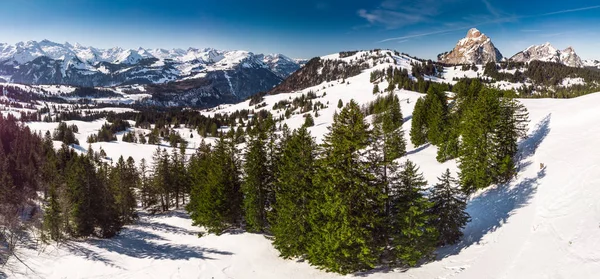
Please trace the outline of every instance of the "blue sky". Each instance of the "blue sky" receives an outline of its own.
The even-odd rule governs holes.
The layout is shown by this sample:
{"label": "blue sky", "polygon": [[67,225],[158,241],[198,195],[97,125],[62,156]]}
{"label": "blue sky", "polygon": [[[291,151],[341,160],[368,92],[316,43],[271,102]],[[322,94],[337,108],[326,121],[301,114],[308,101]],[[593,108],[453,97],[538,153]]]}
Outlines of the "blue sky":
{"label": "blue sky", "polygon": [[469,28],[476,27],[491,37],[504,56],[509,56],[533,44],[540,44],[548,41],[558,48],[573,46],[583,59],[600,59],[600,2],[588,0],[553,1],[527,0],[377,0],[370,1],[341,0],[195,0],[3,0],[0,21],[0,41],[10,43],[21,41],[47,39],[59,42],[69,42],[106,48],[116,46],[131,48],[215,47],[221,49],[242,49],[255,52],[282,53],[292,57],[308,58],[344,50],[390,48],[425,58],[435,58],[438,53],[452,49],[458,40],[464,36]]}

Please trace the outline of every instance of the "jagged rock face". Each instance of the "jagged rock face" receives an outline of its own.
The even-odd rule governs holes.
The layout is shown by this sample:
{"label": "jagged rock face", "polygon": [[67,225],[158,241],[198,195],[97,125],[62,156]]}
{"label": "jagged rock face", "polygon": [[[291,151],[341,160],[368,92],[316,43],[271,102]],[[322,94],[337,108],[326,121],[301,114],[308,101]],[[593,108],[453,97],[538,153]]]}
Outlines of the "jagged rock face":
{"label": "jagged rock face", "polygon": [[495,47],[490,38],[478,30],[474,28],[469,30],[466,37],[460,40],[452,51],[438,55],[438,61],[442,63],[451,64],[485,64],[488,62],[497,62],[502,61],[503,57],[499,50]]}
{"label": "jagged rock face", "polygon": [[561,52],[560,56],[561,60],[562,63],[568,66],[575,67],[583,67],[583,63],[580,57],[576,54],[575,50],[571,47],[567,48]]}
{"label": "jagged rock face", "polygon": [[509,59],[516,62],[530,62],[535,60],[540,61],[550,62],[561,63],[568,66],[575,67],[582,67],[583,63],[572,47],[569,47],[562,51],[555,48],[548,42],[541,45],[534,45],[529,47],[525,50],[518,53]]}

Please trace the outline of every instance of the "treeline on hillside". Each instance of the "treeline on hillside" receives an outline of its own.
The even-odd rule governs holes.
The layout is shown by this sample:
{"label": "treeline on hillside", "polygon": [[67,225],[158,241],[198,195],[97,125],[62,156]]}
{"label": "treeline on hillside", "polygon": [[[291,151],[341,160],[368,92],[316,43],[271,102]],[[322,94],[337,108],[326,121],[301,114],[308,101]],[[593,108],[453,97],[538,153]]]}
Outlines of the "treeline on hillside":
{"label": "treeline on hillside", "polygon": [[65,102],[65,100],[61,98],[53,96],[43,95],[37,94],[24,89],[18,86],[14,85],[0,85],[0,96],[5,96],[12,100],[16,100],[27,103],[33,103],[36,101],[61,102]]}
{"label": "treeline on hillside", "polygon": [[43,173],[45,162],[44,149],[41,138],[33,133],[26,127],[19,123],[15,117],[9,114],[6,118],[0,114],[0,236],[0,244],[5,250],[0,255],[0,262],[5,263],[7,258],[13,251],[22,235],[22,231],[33,226],[39,226],[41,211],[36,204],[37,194],[47,188],[47,182],[44,178]]}
{"label": "treeline on hillside", "polygon": [[[323,59],[316,57],[310,60],[300,69],[294,73],[270,91],[267,94],[276,94],[286,92],[292,92],[309,87],[318,85],[324,82],[328,82],[341,79],[343,81],[348,78],[358,75],[362,71],[371,67],[368,60],[374,60],[375,66],[379,60],[384,59],[391,63],[391,57],[386,57],[385,53],[379,50],[372,50],[374,51],[365,52],[361,55],[355,58],[349,63],[340,59]],[[340,52],[340,58],[346,58],[354,55],[359,52]]]}
{"label": "treeline on hillside", "polygon": [[319,267],[333,272],[346,273],[370,269],[380,265],[401,266],[413,266],[432,258],[436,246],[456,243],[469,217],[465,212],[466,203],[465,196],[447,170],[431,191],[425,190],[427,183],[415,164],[409,161],[398,164],[398,160],[406,154],[402,128],[403,118],[397,97],[389,96],[378,100],[364,109],[375,114],[372,128],[367,122],[357,103],[352,100],[336,114],[322,145],[317,145],[305,127],[292,131],[284,127],[282,134],[276,133],[275,120],[268,118],[249,134],[246,147],[240,157],[232,132],[220,138],[214,146],[202,145],[190,160],[187,171],[191,182],[190,202],[187,206],[195,225],[203,226],[211,233],[219,234],[240,228],[253,232],[265,232],[273,235],[274,245],[284,258],[302,258]]}
{"label": "treeline on hillside", "polygon": [[15,118],[10,116],[6,117],[0,116],[0,244],[9,252],[1,254],[0,261],[5,262],[8,256],[14,255],[14,249],[29,229],[42,230],[42,239],[59,241],[68,237],[84,237],[89,236],[110,237],[117,233],[123,225],[131,221],[134,216],[135,201],[129,198],[134,194],[129,188],[136,184],[132,184],[134,167],[127,170],[121,161],[114,167],[101,163],[91,150],[87,155],[79,155],[65,145],[57,152],[53,147],[52,136],[49,132],[43,137],[32,132]]}
{"label": "treeline on hillside", "polygon": [[[86,154],[79,154],[65,144],[58,150],[54,149],[53,136],[49,131],[43,136],[33,133],[13,116],[0,117],[0,244],[8,248],[9,254],[3,253],[0,261],[5,262],[8,256],[13,255],[14,249],[28,230],[39,230],[43,241],[65,241],[73,238],[98,237],[107,238],[116,235],[123,226],[134,221],[137,216],[135,210],[139,201],[142,206],[153,211],[164,211],[181,206],[189,192],[189,181],[186,170],[185,147],[174,149],[171,155],[159,149],[155,157],[155,164],[149,168],[143,159],[138,168],[131,157],[126,160],[121,156],[114,164],[108,164],[103,150],[96,152],[89,146]],[[78,128],[61,123],[54,133],[55,138],[66,137]]]}
{"label": "treeline on hillside", "polygon": [[126,131],[130,126],[128,121],[116,118],[112,123],[105,123],[101,128],[97,134],[90,135],[87,139],[88,143],[117,141],[117,139],[115,134],[119,132]]}
{"label": "treeline on hillside", "polygon": [[411,63],[412,66],[411,73],[415,78],[424,77],[425,75],[430,76],[438,76],[444,71],[444,67],[440,64],[434,62],[430,60],[427,60],[420,63]]}
{"label": "treeline on hillside", "polygon": [[[245,109],[226,114],[217,113],[211,116],[205,116],[194,110],[184,109],[165,109],[159,110],[144,108],[139,111],[119,112],[108,111],[97,112],[85,110],[60,111],[53,117],[43,117],[46,122],[75,120],[90,121],[105,118],[107,122],[97,134],[89,136],[87,142],[92,143],[102,141],[116,141],[116,133],[125,131],[131,127],[127,120],[134,120],[136,128],[151,129],[149,133],[126,134],[124,141],[146,144],[159,144],[161,137],[175,147],[185,142],[185,138],[193,137],[192,130],[197,131],[200,136],[205,137],[209,136],[218,137],[223,127],[237,127],[236,134],[239,142],[244,140],[243,136],[254,128],[261,121],[271,114],[265,109],[257,111]],[[328,107],[318,101],[312,103],[316,95],[310,93],[298,97],[288,102],[278,103],[277,109],[286,109],[286,113],[277,120],[282,120],[286,117],[290,117],[299,108],[311,110],[317,115],[319,110]],[[186,128],[190,130],[189,134],[177,134],[174,128]],[[68,140],[67,144],[73,143]]]}
{"label": "treeline on hillside", "polygon": [[[538,61],[533,61],[526,64],[522,63],[509,62],[499,63],[490,62],[485,65],[484,75],[488,76],[492,78],[491,82],[500,81],[507,81],[515,83],[529,81],[533,83],[532,85],[524,86],[518,90],[520,97],[547,98],[571,98],[599,91],[600,89],[600,70],[596,69],[573,67],[567,66],[561,63]],[[563,80],[569,78],[582,78],[586,83],[566,86],[562,85]],[[501,72],[500,69],[518,69],[513,73],[505,72]],[[520,68],[525,68],[524,72],[519,71]]]}
{"label": "treeline on hillside", "polygon": [[477,79],[471,80],[462,80],[453,87],[455,94],[454,100],[450,103],[443,90],[435,86],[431,86],[426,96],[419,99],[415,105],[410,133],[411,141],[415,146],[420,146],[428,142],[438,147],[437,159],[441,162],[458,157],[460,173],[460,183],[466,193],[470,193],[488,186],[493,183],[506,183],[517,173],[516,164],[518,157],[517,141],[526,136],[528,118],[528,114],[524,106],[513,98],[515,93],[487,88]]}
{"label": "treeline on hillside", "polygon": [[416,82],[406,69],[401,69],[390,66],[390,67],[384,70],[375,70],[371,72],[370,79],[372,83],[375,83],[373,93],[376,94],[383,91],[379,87],[378,83],[384,79],[388,81],[388,87],[383,90],[391,92],[396,89],[402,89],[414,91],[422,93],[426,93],[432,85],[443,86],[447,92],[451,89],[451,85],[444,83],[435,83],[424,79],[422,75],[418,77]]}

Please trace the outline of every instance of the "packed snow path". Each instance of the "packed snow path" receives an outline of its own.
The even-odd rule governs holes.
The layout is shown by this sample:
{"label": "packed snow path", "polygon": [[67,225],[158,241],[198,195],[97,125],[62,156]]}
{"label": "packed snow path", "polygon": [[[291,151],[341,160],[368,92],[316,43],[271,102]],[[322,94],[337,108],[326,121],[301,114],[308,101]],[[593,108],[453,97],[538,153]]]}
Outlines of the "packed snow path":
{"label": "packed snow path", "polygon": [[[495,186],[479,193],[470,200],[468,210],[473,219],[464,230],[465,235],[461,243],[438,250],[438,260],[419,267],[406,270],[379,270],[353,275],[371,278],[596,278],[600,272],[600,150],[597,143],[600,136],[600,110],[596,109],[600,101],[600,94],[592,94],[574,99],[564,100],[550,99],[522,100],[530,112],[530,125],[529,138],[520,143],[519,176],[509,184]],[[141,212],[139,222],[124,229],[115,239],[74,242],[59,246],[47,246],[42,252],[25,247],[19,250],[19,256],[26,262],[30,269],[13,259],[4,267],[0,276],[20,278],[339,278],[343,276],[320,271],[303,262],[282,259],[263,235],[243,233],[197,237],[198,228],[193,227],[188,216],[181,212],[152,216]],[[440,164],[435,161],[435,146],[416,148],[409,144],[409,158],[420,166],[431,185],[447,166],[456,172],[456,162]],[[402,98],[411,98],[410,103],[402,102],[402,109],[407,121],[403,128],[408,132],[413,105],[420,94],[401,91]],[[319,132],[324,125],[312,127],[314,135],[321,136]]]}

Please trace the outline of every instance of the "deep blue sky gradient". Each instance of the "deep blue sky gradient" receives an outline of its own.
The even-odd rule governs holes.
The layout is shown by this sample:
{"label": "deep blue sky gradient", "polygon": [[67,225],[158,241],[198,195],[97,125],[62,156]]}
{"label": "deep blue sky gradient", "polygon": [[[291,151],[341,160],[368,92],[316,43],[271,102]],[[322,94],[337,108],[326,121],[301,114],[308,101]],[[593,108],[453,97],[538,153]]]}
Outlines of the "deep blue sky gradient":
{"label": "deep blue sky gradient", "polygon": [[1,5],[0,26],[0,42],[15,43],[19,41],[50,39],[51,41],[77,43],[105,48],[116,46],[131,48],[143,47],[156,48],[214,47],[220,49],[239,49],[267,53],[282,53],[292,57],[305,58],[333,53],[343,50],[389,48],[424,58],[435,58],[438,53],[450,50],[469,28],[476,27],[491,37],[504,56],[510,56],[532,44],[539,44],[549,41],[556,47],[562,49],[572,45],[583,59],[600,59],[600,1],[582,0],[557,1],[539,0],[391,0],[360,1],[320,0],[289,1],[279,0],[96,0],[4,0]]}

